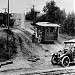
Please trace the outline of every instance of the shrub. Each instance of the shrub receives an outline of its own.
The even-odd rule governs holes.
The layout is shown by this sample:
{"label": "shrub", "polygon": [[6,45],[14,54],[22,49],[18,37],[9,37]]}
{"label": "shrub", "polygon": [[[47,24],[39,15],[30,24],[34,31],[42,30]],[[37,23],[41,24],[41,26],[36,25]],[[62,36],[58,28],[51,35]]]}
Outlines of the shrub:
{"label": "shrub", "polygon": [[13,58],[13,57],[17,52],[17,48],[15,42],[14,34],[9,34],[8,40],[7,42],[7,38],[6,33],[2,33],[0,37],[0,61],[3,61],[8,60],[12,58]]}

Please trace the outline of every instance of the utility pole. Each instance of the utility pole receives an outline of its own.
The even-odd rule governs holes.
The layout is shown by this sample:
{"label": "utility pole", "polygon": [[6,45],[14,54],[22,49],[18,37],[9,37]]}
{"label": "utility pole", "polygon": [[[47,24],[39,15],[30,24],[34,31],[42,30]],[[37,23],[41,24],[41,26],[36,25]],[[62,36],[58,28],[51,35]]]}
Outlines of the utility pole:
{"label": "utility pole", "polygon": [[9,0],[8,1],[8,18],[7,23],[8,21],[7,32],[7,49],[9,52],[10,55],[9,46]]}
{"label": "utility pole", "polygon": [[33,11],[34,17],[33,21],[34,29],[34,34],[36,30],[35,31],[35,26],[36,22],[35,21],[35,13],[34,4],[33,7]]}
{"label": "utility pole", "polygon": [[33,23],[35,27],[35,16],[34,5],[33,6],[33,12],[34,16]]}
{"label": "utility pole", "polygon": [[9,0],[8,1],[8,31],[9,29]]}

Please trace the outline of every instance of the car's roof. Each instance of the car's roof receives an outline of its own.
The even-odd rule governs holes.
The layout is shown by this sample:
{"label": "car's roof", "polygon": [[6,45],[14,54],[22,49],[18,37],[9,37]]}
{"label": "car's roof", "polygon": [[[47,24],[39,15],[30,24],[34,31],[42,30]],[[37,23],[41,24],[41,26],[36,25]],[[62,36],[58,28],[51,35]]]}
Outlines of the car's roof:
{"label": "car's roof", "polygon": [[61,27],[57,24],[55,24],[47,22],[39,22],[37,23],[36,24],[36,25],[41,26],[47,27],[45,26],[54,27]]}
{"label": "car's roof", "polygon": [[65,44],[68,43],[75,43],[75,39],[72,39],[64,42]]}

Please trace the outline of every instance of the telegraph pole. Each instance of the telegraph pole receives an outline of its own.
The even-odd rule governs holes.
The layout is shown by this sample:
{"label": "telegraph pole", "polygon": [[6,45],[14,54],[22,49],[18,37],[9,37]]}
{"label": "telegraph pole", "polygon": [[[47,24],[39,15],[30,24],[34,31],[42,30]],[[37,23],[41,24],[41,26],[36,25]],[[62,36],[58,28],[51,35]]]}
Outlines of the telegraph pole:
{"label": "telegraph pole", "polygon": [[34,16],[33,23],[35,27],[35,16],[34,5],[33,6],[33,10],[34,14],[33,12]]}
{"label": "telegraph pole", "polygon": [[9,0],[8,1],[8,31],[9,29]]}
{"label": "telegraph pole", "polygon": [[35,24],[36,24],[35,20],[35,16],[34,5],[33,6],[33,11],[34,17],[33,21],[34,29],[34,34],[36,30],[35,29]]}
{"label": "telegraph pole", "polygon": [[[7,23],[8,21],[7,25],[8,23],[7,30],[7,50],[9,51],[9,37],[8,39],[9,35],[9,0],[8,1],[8,18]],[[11,52],[9,52],[9,53],[10,53]]]}

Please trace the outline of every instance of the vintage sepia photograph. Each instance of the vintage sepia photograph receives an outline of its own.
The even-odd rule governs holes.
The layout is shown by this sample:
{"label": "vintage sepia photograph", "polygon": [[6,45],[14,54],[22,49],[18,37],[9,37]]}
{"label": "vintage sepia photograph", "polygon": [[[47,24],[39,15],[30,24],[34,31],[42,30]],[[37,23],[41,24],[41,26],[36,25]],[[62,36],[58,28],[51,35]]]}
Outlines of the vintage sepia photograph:
{"label": "vintage sepia photograph", "polygon": [[75,1],[73,0],[0,0],[0,75],[75,75]]}

